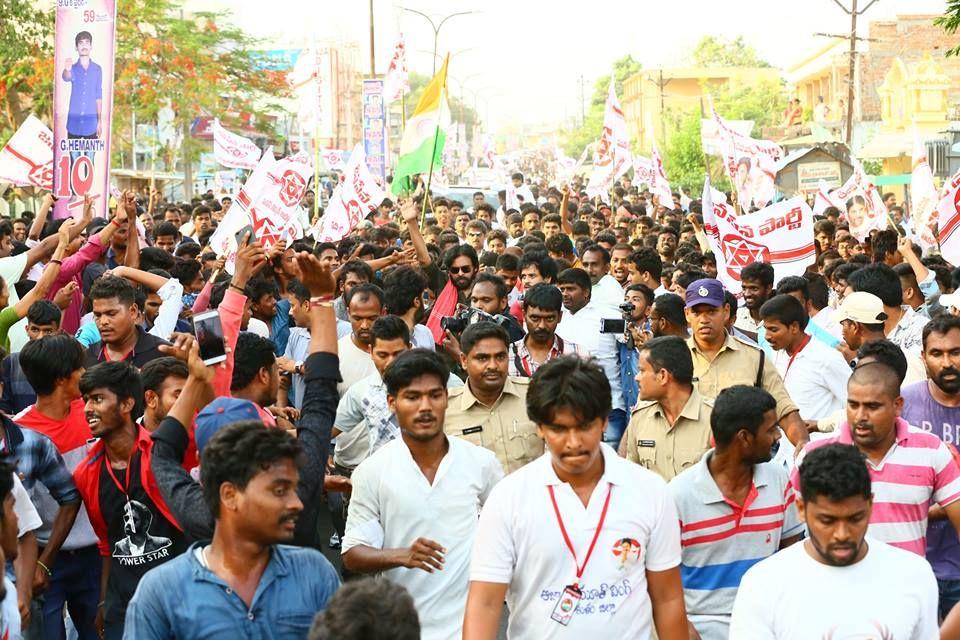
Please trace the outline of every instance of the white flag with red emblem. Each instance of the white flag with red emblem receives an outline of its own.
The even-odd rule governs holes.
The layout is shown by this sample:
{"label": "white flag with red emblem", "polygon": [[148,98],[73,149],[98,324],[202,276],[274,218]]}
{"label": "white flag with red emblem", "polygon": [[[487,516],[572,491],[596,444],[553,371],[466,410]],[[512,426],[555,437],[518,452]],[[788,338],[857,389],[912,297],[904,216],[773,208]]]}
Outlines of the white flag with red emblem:
{"label": "white flag with red emblem", "polygon": [[12,183],[16,186],[33,186],[48,190],[53,190],[53,132],[31,113],[0,151],[0,180]]}
{"label": "white flag with red emblem", "polygon": [[670,209],[674,208],[671,191],[662,159],[654,139],[652,143],[651,166],[651,182],[648,183],[651,195],[656,196],[660,205]]}
{"label": "white flag with red emblem", "polygon": [[320,156],[326,164],[329,170],[341,172],[345,170],[347,159],[347,152],[344,150],[325,148],[320,149]]}
{"label": "white flag with red emblem", "polygon": [[950,263],[955,265],[960,264],[960,216],[960,170],[944,185],[943,195],[937,207],[938,237],[940,245],[941,256]]}
{"label": "white flag with red emblem", "polygon": [[383,90],[383,96],[384,104],[389,105],[399,99],[410,90],[408,78],[408,72],[404,37],[401,31],[398,37],[390,63],[384,79]]}
{"label": "white flag with red emblem", "polygon": [[774,283],[787,276],[801,276],[816,259],[812,211],[801,196],[776,203],[752,214],[737,216],[729,204],[715,204],[713,191],[708,177],[705,183],[702,197],[703,207],[704,230],[717,262],[718,276],[727,290],[739,296],[742,290],[740,273],[743,268],[754,262],[766,262],[774,267]]}
{"label": "white flag with red emblem", "polygon": [[210,240],[210,246],[219,255],[227,256],[227,270],[232,273],[234,259],[237,247],[235,236],[245,225],[252,225],[255,237],[267,249],[282,240],[289,244],[302,237],[302,229],[296,220],[296,209],[304,195],[313,170],[312,163],[308,154],[301,152],[278,161],[268,148],[242,188]]}
{"label": "white flag with red emblem", "polygon": [[630,150],[626,121],[615,91],[614,79],[611,77],[605,111],[601,136],[594,154],[593,168],[586,191],[590,198],[598,196],[609,197],[608,193],[617,178],[628,170],[632,164],[632,154]]}
{"label": "white flag with red emblem", "polygon": [[310,233],[319,242],[337,242],[351,232],[360,221],[377,208],[387,196],[386,192],[380,187],[366,165],[364,149],[362,143],[357,145],[351,154],[341,181],[335,189],[323,216]]}
{"label": "white flag with red emblem", "polygon": [[262,154],[260,148],[252,141],[244,137],[226,130],[220,123],[218,119],[214,119],[212,126],[215,160],[223,166],[252,170],[256,167]]}
{"label": "white flag with red emblem", "polygon": [[929,164],[925,146],[916,137],[913,153],[912,181],[910,191],[910,210],[912,229],[918,239],[922,249],[926,250],[937,245],[937,239],[934,229],[937,219],[936,210],[940,199],[939,194],[935,186],[932,170]]}

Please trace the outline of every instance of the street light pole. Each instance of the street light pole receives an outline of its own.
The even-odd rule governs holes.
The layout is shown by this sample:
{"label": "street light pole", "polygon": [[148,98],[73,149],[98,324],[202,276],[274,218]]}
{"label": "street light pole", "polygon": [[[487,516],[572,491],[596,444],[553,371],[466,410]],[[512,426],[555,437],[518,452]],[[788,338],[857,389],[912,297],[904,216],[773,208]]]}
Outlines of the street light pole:
{"label": "street light pole", "polygon": [[476,13],[475,11],[456,12],[445,16],[437,25],[429,15],[417,10],[405,7],[401,7],[401,9],[421,16],[427,20],[434,32],[434,41],[433,52],[434,56],[433,67],[433,71],[432,75],[436,75],[436,63],[438,40],[439,33],[445,22],[451,18],[458,16]]}
{"label": "street light pole", "polygon": [[375,40],[374,35],[375,28],[374,27],[374,5],[373,0],[369,0],[370,31],[369,46],[370,44],[370,78],[376,78],[375,61],[375,49],[374,44]]}

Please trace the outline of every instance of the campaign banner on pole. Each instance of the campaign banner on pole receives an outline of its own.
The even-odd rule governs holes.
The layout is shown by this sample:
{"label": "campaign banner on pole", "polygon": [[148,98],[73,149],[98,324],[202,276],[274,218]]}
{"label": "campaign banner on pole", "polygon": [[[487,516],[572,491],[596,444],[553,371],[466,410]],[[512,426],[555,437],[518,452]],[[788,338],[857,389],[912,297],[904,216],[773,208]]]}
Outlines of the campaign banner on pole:
{"label": "campaign banner on pole", "polygon": [[222,126],[218,119],[214,119],[212,127],[213,132],[214,154],[217,162],[224,166],[252,170],[256,167],[262,154],[260,148],[252,141],[244,137],[229,131]]}
{"label": "campaign banner on pole", "polygon": [[816,259],[812,211],[801,196],[773,204],[752,214],[737,216],[730,205],[715,203],[713,190],[708,178],[704,185],[703,198],[704,230],[717,262],[718,277],[728,291],[739,296],[742,290],[740,271],[753,262],[770,263],[774,269],[774,285],[785,276],[801,276]]}
{"label": "campaign banner on pole", "polygon": [[358,144],[352,153],[342,180],[335,189],[323,216],[311,232],[317,242],[337,242],[352,231],[360,221],[376,209],[388,195],[377,182],[366,161],[363,146]]}
{"label": "campaign banner on pole", "polygon": [[268,148],[240,191],[210,240],[210,246],[218,255],[227,256],[227,270],[232,273],[236,249],[235,234],[248,224],[253,226],[255,236],[267,250],[282,239],[288,243],[303,236],[303,230],[295,218],[295,211],[304,195],[313,170],[312,163],[307,153],[301,152],[278,161],[274,157],[272,150]]}
{"label": "campaign banner on pole", "polygon": [[113,90],[116,6],[115,0],[61,0],[57,3],[55,26],[54,87],[54,158],[53,187],[57,200],[54,210],[54,218],[66,218],[82,210],[84,197],[88,193],[93,199],[94,216],[107,217],[111,121]]}
{"label": "campaign banner on pole", "polygon": [[366,159],[366,165],[372,174],[380,178],[381,184],[385,184],[387,159],[386,132],[386,114],[384,98],[384,80],[378,80],[364,79],[362,85],[362,116],[363,148]]}
{"label": "campaign banner on pole", "polygon": [[10,182],[17,186],[33,186],[52,191],[53,177],[53,132],[31,113],[0,151],[0,181]]}

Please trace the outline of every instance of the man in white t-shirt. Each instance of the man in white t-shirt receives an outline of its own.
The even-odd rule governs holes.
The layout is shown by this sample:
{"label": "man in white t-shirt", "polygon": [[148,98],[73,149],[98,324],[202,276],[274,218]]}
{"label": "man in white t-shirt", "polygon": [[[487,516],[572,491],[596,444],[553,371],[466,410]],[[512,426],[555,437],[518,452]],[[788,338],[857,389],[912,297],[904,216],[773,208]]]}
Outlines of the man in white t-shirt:
{"label": "man in white t-shirt", "polygon": [[841,353],[805,332],[809,319],[801,302],[789,294],[779,294],[766,301],[760,309],[765,338],[774,352],[774,364],[790,397],[798,407],[801,418],[805,420],[819,420],[828,417],[845,408],[847,399],[846,383],[852,371]]}
{"label": "man in white t-shirt", "polygon": [[[733,609],[730,638],[749,638],[753,640],[808,640],[814,638],[887,638],[899,640],[930,640],[940,637],[937,625],[938,588],[933,572],[924,557],[865,537],[873,506],[871,478],[862,454],[851,444],[829,444],[811,451],[801,463],[799,473],[800,496],[797,500],[798,513],[808,528],[809,538],[756,564],[744,575]],[[817,600],[813,608],[802,606],[814,592]]]}
{"label": "man in white t-shirt", "polygon": [[508,638],[534,638],[538,640],[596,636],[648,640],[655,624],[660,640],[687,640],[689,631],[680,576],[680,528],[676,510],[662,478],[619,457],[601,441],[611,407],[611,390],[604,372],[593,362],[565,355],[541,366],[533,377],[527,396],[528,413],[550,452],[506,477],[492,492],[481,513],[470,569],[470,586],[464,621],[464,640],[494,640],[505,600],[509,609]]}
{"label": "man in white t-shirt", "polygon": [[401,437],[387,442],[358,466],[354,473],[352,497],[342,549],[344,565],[350,571],[381,574],[406,588],[414,599],[420,620],[421,636],[424,640],[453,640],[461,638],[463,612],[467,595],[470,551],[478,525],[477,515],[496,483],[504,476],[500,465],[493,453],[459,438],[446,437],[443,426],[447,403],[448,368],[438,354],[420,349],[401,353],[383,373],[388,405],[397,421]]}

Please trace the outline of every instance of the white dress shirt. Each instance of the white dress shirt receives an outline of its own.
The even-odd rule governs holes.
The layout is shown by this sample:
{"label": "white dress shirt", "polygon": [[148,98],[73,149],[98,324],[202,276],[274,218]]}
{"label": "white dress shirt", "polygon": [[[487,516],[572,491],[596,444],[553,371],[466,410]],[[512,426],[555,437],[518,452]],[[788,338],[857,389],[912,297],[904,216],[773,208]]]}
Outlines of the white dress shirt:
{"label": "white dress shirt", "polygon": [[612,405],[615,409],[623,406],[620,378],[619,351],[616,333],[600,333],[602,319],[618,319],[622,317],[617,309],[598,304],[592,301],[574,314],[565,309],[555,333],[564,340],[580,345],[594,358],[604,371],[611,385]]}
{"label": "white dress shirt", "polygon": [[618,306],[625,302],[625,296],[624,289],[616,279],[609,274],[605,274],[592,288],[591,297],[591,302],[597,305],[608,307],[613,309],[619,312]]}
{"label": "white dress shirt", "polygon": [[775,351],[773,362],[784,383],[784,387],[799,410],[801,418],[805,420],[819,420],[827,417],[846,406],[847,394],[847,381],[852,372],[849,365],[838,351],[827,346],[821,341],[809,335],[808,343],[792,359],[786,350]]}
{"label": "white dress shirt", "polygon": [[402,438],[387,443],[359,465],[352,477],[352,496],[341,553],[361,545],[379,549],[406,548],[422,537],[438,543],[445,549],[443,570],[431,573],[418,569],[397,568],[383,572],[383,576],[405,587],[413,598],[420,618],[421,636],[424,640],[455,640],[461,637],[468,585],[470,554],[478,524],[478,514],[494,486],[504,475],[493,453],[459,438],[448,437],[449,449],[440,464],[432,484],[424,476]]}

